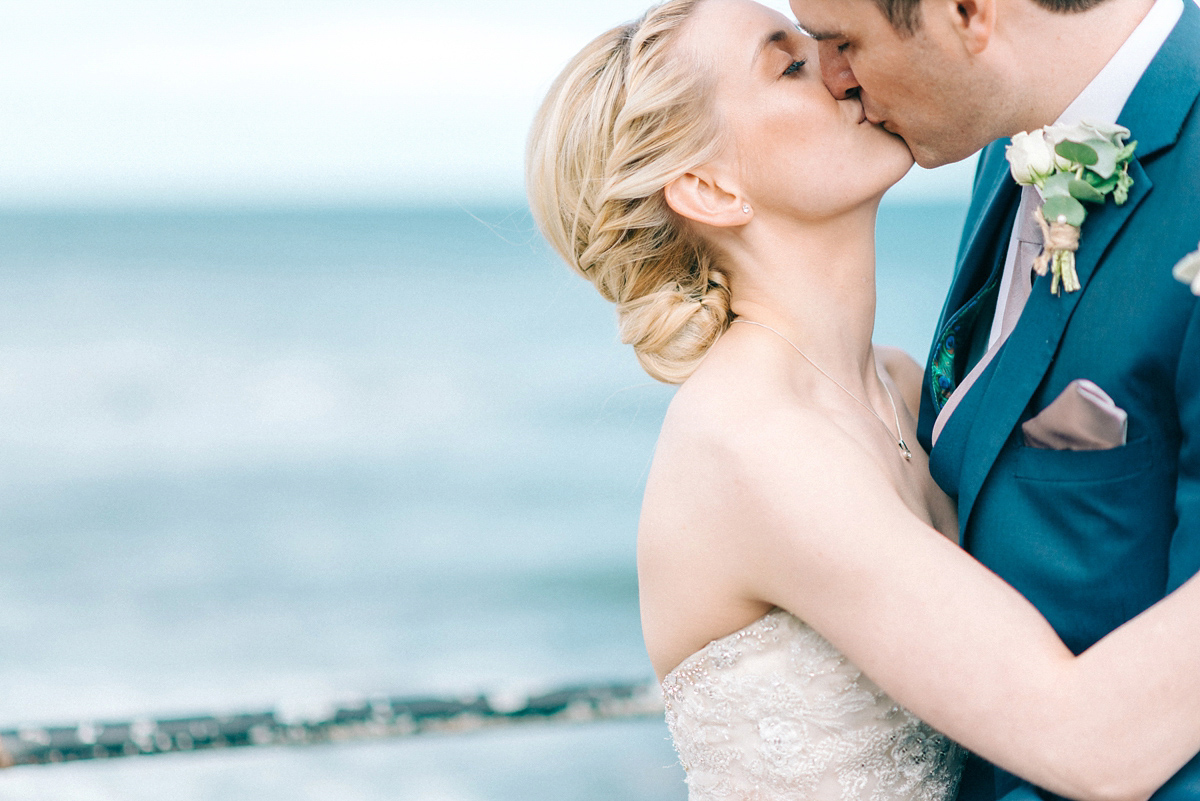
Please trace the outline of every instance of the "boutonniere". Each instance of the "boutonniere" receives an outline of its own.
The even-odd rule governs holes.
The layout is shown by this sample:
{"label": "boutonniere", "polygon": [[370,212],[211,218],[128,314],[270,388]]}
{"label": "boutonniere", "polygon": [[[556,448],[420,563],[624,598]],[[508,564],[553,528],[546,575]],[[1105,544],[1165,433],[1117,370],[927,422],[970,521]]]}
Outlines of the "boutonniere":
{"label": "boutonniere", "polygon": [[1177,280],[1189,285],[1194,294],[1200,295],[1200,246],[1196,251],[1189,253],[1174,267],[1173,274]]}
{"label": "boutonniere", "polygon": [[1117,206],[1125,203],[1133,183],[1128,171],[1137,143],[1125,143],[1130,130],[1118,125],[1083,122],[1076,125],[1056,125],[1014,136],[1006,151],[1012,174],[1018,184],[1037,188],[1044,203],[1034,214],[1043,233],[1044,249],[1033,265],[1038,275],[1053,274],[1051,290],[1057,296],[1062,288],[1071,293],[1081,288],[1075,267],[1075,253],[1078,249],[1082,226],[1088,213],[1084,203],[1103,204],[1110,193]]}

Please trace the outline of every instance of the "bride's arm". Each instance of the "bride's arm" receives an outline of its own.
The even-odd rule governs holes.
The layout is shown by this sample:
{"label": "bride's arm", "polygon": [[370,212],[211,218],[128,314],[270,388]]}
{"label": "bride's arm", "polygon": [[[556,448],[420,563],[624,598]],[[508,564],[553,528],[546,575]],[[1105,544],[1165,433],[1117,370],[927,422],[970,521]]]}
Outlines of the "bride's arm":
{"label": "bride's arm", "polygon": [[1053,792],[1077,798],[1116,801],[1147,798],[1200,749],[1200,580],[1195,579],[1076,658],[1062,643],[1049,624],[1023,596],[915,516],[898,497],[878,462],[824,422],[791,421],[770,427],[771,438],[751,436],[729,448],[721,460],[728,479],[706,505],[716,517],[711,523],[739,533],[742,562],[738,578],[747,598],[784,607],[809,623],[899,702],[939,730],[999,766]]}

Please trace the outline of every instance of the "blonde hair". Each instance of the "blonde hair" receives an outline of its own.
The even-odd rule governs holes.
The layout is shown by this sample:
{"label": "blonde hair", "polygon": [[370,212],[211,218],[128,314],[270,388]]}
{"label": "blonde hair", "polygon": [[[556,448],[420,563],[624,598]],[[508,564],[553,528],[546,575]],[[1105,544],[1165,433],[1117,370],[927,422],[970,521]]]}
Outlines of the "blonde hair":
{"label": "blonde hair", "polygon": [[544,236],[573,269],[592,282],[604,297],[616,303],[621,341],[633,346],[643,369],[664,383],[683,383],[730,323],[728,278],[717,264],[717,256],[667,205],[664,189],[670,182],[716,157],[722,149],[721,127],[706,98],[710,95],[704,69],[677,49],[680,31],[701,0],[670,0],[650,9],[640,20],[608,31],[584,48],[557,79],[537,115],[530,136],[527,158],[527,186],[532,213]]}

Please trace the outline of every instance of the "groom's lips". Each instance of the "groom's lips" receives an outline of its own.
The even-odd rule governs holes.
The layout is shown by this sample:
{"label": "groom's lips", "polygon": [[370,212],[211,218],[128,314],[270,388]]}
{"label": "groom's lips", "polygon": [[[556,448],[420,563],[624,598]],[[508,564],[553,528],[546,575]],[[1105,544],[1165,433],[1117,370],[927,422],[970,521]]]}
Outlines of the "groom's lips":
{"label": "groom's lips", "polygon": [[882,118],[876,118],[866,109],[866,105],[860,97],[860,102],[862,109],[863,122],[867,122],[875,126],[888,130],[887,125],[887,120]]}
{"label": "groom's lips", "polygon": [[891,126],[889,120],[883,120],[875,121],[868,118],[868,122],[883,131],[894,136],[900,136]]}
{"label": "groom's lips", "polygon": [[862,109],[859,124],[869,124],[874,126],[886,128],[886,121],[881,119],[874,119],[867,111],[864,106]]}

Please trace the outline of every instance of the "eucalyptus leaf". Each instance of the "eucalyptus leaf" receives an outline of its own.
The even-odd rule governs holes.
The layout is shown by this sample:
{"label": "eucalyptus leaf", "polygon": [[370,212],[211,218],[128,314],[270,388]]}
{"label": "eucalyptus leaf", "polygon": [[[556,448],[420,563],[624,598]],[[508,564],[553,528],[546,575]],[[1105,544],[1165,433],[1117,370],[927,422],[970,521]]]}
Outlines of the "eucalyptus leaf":
{"label": "eucalyptus leaf", "polygon": [[1085,144],[1093,149],[1097,155],[1096,163],[1088,169],[1106,179],[1116,172],[1118,157],[1122,149],[1107,141],[1096,139],[1088,140]]}
{"label": "eucalyptus leaf", "polygon": [[1069,183],[1069,191],[1071,196],[1077,200],[1085,202],[1098,203],[1103,203],[1105,195],[1099,191],[1086,181],[1077,179],[1071,179]]}
{"label": "eucalyptus leaf", "polygon": [[1091,166],[1096,164],[1098,160],[1098,155],[1092,147],[1086,144],[1069,141],[1062,141],[1054,148],[1057,154],[1068,161],[1085,166]]}
{"label": "eucalyptus leaf", "polygon": [[1117,205],[1123,205],[1128,199],[1128,193],[1134,182],[1127,172],[1123,170],[1118,176],[1118,183],[1113,193],[1114,199]]}
{"label": "eucalyptus leaf", "polygon": [[1125,146],[1120,152],[1117,157],[1118,164],[1127,161],[1132,158],[1136,150],[1138,144],[1137,141],[1133,141]]}
{"label": "eucalyptus leaf", "polygon": [[1087,169],[1084,173],[1084,180],[1086,181],[1099,192],[1106,195],[1112,192],[1118,184],[1120,173],[1115,172],[1107,178],[1103,178]]}
{"label": "eucalyptus leaf", "polygon": [[1069,198],[1071,195],[1070,188],[1070,182],[1074,177],[1068,173],[1059,172],[1049,177],[1045,182],[1041,190],[1042,197],[1047,200],[1054,197],[1064,197]]}
{"label": "eucalyptus leaf", "polygon": [[1048,222],[1052,224],[1061,217],[1065,217],[1065,222],[1076,227],[1081,227],[1086,217],[1087,213],[1083,205],[1073,197],[1054,197],[1046,200],[1042,208],[1043,215]]}

